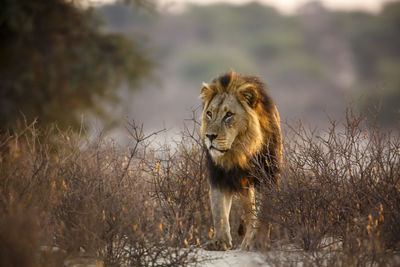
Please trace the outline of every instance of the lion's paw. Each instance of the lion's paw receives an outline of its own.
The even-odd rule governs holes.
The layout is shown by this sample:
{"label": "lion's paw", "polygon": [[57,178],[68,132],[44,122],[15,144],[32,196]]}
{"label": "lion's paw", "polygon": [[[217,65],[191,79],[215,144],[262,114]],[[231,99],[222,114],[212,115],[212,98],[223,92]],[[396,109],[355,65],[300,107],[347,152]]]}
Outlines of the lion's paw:
{"label": "lion's paw", "polygon": [[228,250],[232,248],[232,243],[228,241],[214,239],[206,243],[203,247],[205,250],[218,251],[224,251]]}
{"label": "lion's paw", "polygon": [[243,240],[241,246],[241,250],[250,251],[258,251],[268,249],[269,246],[266,241],[259,237],[258,237],[254,232],[250,234],[246,234],[245,238]]}
{"label": "lion's paw", "polygon": [[249,240],[244,240],[241,245],[241,250],[249,251],[253,251],[257,250],[257,246],[255,241],[254,240],[248,241]]}

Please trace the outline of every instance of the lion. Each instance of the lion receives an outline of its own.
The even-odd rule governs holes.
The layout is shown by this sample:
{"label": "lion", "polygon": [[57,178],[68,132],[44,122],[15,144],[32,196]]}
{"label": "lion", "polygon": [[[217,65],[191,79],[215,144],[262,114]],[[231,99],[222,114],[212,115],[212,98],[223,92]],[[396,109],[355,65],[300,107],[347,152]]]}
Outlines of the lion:
{"label": "lion", "polygon": [[273,101],[266,91],[266,86],[258,77],[241,75],[231,71],[219,76],[210,83],[203,83],[200,95],[203,105],[201,124],[201,137],[205,147],[209,176],[211,209],[213,218],[214,232],[212,240],[206,244],[205,248],[209,250],[227,250],[232,248],[232,238],[230,232],[229,216],[233,195],[239,195],[244,211],[241,228],[245,230],[244,236],[241,246],[242,250],[253,250],[257,248],[257,236],[262,235],[256,213],[255,188],[260,182],[251,170],[261,167],[271,183],[276,185],[280,175],[280,165],[282,158],[282,143],[279,113]]}

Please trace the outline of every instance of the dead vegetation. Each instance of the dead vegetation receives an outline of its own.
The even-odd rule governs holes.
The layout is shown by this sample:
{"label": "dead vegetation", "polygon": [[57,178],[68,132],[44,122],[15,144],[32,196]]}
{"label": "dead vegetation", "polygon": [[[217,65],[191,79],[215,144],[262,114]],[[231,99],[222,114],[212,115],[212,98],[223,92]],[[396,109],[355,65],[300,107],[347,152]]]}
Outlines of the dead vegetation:
{"label": "dead vegetation", "polygon": [[[207,241],[212,234],[206,168],[196,120],[190,120],[182,133],[181,138],[173,147],[154,144],[155,134],[145,135],[142,126],[127,122],[127,129],[131,137],[131,144],[126,148],[107,140],[101,134],[91,139],[79,134],[54,128],[37,129],[35,122],[15,132],[2,133],[0,139],[0,256],[0,266],[61,266],[78,255],[102,262],[106,266],[175,266],[196,265],[197,260],[193,253],[197,247]],[[261,186],[259,197],[261,221],[272,223],[270,252],[294,251],[304,253],[291,262],[275,257],[268,258],[272,265],[284,266],[302,263],[307,266],[358,266],[371,265],[384,266],[393,264],[400,244],[400,165],[399,154],[400,142],[398,132],[390,133],[383,132],[363,118],[349,113],[343,124],[332,123],[327,131],[311,131],[300,123],[294,126],[285,125],[285,160],[280,187]],[[236,248],[241,243],[236,233],[241,212],[238,203],[234,203],[231,216],[233,237]]]}
{"label": "dead vegetation", "polygon": [[[173,152],[167,146],[159,148],[150,145],[154,134],[145,135],[143,128],[132,123],[127,126],[133,142],[126,148],[107,141],[101,135],[91,140],[71,132],[65,132],[52,128],[44,130],[36,128],[36,123],[25,126],[20,132],[2,134],[0,146],[0,215],[2,219],[0,224],[1,252],[0,266],[22,266],[55,265],[62,266],[63,261],[79,256],[100,260],[107,266],[179,266],[197,262],[191,254],[193,247],[199,244],[208,233],[205,222],[209,217],[200,214],[209,214],[206,178],[201,168],[202,152],[191,142],[182,141],[178,151]],[[38,262],[32,260],[39,251],[43,252]],[[62,253],[51,253],[55,249]]]}
{"label": "dead vegetation", "polygon": [[400,246],[400,228],[398,223],[400,219],[400,159],[399,155],[400,139],[398,132],[383,132],[371,122],[367,121],[363,116],[353,114],[349,109],[345,122],[341,124],[331,121],[331,127],[325,131],[313,131],[301,124],[286,127],[287,131],[284,145],[285,163],[279,188],[265,189],[260,201],[263,205],[261,219],[273,222],[273,248],[307,251],[306,266],[391,266]]}

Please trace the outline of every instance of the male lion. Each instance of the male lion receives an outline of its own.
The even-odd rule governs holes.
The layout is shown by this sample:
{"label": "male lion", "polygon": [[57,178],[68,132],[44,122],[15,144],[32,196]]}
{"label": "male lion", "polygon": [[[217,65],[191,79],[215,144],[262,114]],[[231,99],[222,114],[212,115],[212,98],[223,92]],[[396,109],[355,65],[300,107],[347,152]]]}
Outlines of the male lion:
{"label": "male lion", "polygon": [[239,194],[244,211],[242,218],[242,223],[246,232],[241,247],[242,249],[251,250],[255,249],[257,233],[259,226],[257,222],[254,188],[259,182],[255,176],[253,171],[256,167],[263,170],[271,183],[276,183],[279,178],[279,167],[282,156],[282,145],[279,114],[275,105],[265,90],[265,86],[258,77],[240,75],[232,71],[220,76],[208,84],[204,82],[200,94],[204,106],[202,116],[201,135],[207,150],[207,158],[209,174],[211,207],[213,216],[214,232],[213,239],[206,245],[206,249],[213,250],[229,250],[232,246],[232,240],[230,232],[229,217],[233,194]]}

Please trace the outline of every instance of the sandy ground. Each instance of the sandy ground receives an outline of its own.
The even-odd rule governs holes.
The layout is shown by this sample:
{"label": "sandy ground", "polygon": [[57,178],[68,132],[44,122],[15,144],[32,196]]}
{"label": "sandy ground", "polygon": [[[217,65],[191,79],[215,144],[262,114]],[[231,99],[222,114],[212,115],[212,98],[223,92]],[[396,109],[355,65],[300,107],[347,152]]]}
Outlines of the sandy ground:
{"label": "sandy ground", "polygon": [[208,251],[200,249],[198,252],[198,259],[201,261],[205,260],[198,265],[204,267],[230,267],[228,266],[237,267],[249,267],[270,266],[266,261],[265,257],[259,253],[255,252],[248,252],[239,250],[223,251]]}
{"label": "sandy ground", "polygon": [[[227,251],[208,251],[201,249],[195,249],[193,252],[197,262],[188,266],[211,267],[269,267],[278,265],[289,266],[297,266],[302,267],[308,264],[304,265],[304,253],[297,250],[275,251],[269,251],[264,255],[258,252],[254,252],[242,251],[238,249]],[[83,254],[70,256],[64,260],[64,267],[104,267],[104,263],[100,260]]]}
{"label": "sandy ground", "polygon": [[[200,261],[196,266],[205,267],[252,267],[271,266],[267,262],[264,256],[259,253],[255,252],[248,252],[239,250],[223,251],[207,251],[202,249],[198,249],[196,258]],[[104,266],[103,262],[96,259],[92,257],[88,257],[80,255],[82,256],[70,257],[64,261],[64,266],[71,267],[102,267]]]}

